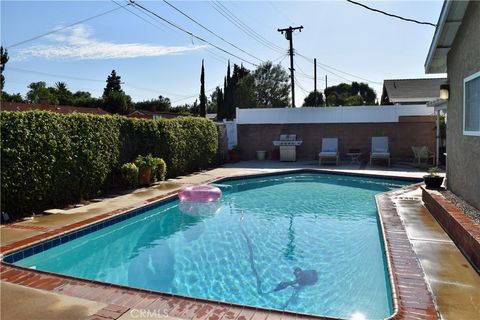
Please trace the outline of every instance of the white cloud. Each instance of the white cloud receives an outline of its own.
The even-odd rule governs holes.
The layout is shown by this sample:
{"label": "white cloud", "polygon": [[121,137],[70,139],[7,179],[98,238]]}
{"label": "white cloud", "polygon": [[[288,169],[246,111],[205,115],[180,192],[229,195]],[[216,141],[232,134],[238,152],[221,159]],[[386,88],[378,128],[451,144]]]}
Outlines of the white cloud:
{"label": "white cloud", "polygon": [[18,50],[16,60],[25,60],[33,57],[37,58],[75,60],[102,59],[121,59],[126,58],[149,57],[176,54],[202,49],[206,47],[201,45],[179,46],[166,46],[136,43],[127,43],[123,44],[97,40],[93,38],[91,29],[84,25],[78,25],[46,37],[55,44],[31,46],[27,48]]}

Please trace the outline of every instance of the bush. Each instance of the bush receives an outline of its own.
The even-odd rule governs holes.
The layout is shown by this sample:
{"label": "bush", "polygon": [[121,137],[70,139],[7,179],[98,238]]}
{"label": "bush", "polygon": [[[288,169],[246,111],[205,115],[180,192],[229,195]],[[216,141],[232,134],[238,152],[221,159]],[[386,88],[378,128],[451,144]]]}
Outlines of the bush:
{"label": "bush", "polygon": [[39,210],[54,206],[59,206],[67,204],[96,195],[106,181],[109,175],[118,162],[119,131],[115,122],[109,117],[76,114],[68,116],[46,112],[1,112],[1,184],[2,188],[1,201],[2,209],[15,216],[27,215]]}
{"label": "bush", "polygon": [[193,117],[184,117],[173,119],[161,119],[153,121],[149,120],[118,117],[120,128],[120,163],[132,162],[137,155],[145,155],[150,153],[155,157],[163,158],[166,163],[168,168],[168,176],[172,177],[195,171],[209,166],[214,163],[218,146],[218,132],[215,124],[209,120],[203,118]]}
{"label": "bush", "polygon": [[[102,116],[78,114],[64,115],[41,111],[14,112],[2,111],[0,115],[1,131],[1,209],[16,218],[49,208],[61,206],[94,196],[103,191],[114,170],[122,164],[132,162],[138,154],[164,159],[170,176],[186,174],[209,166],[214,162],[218,144],[217,126],[209,120],[191,117],[154,120],[136,119],[119,116]],[[163,178],[161,169],[155,176],[159,179]]]}
{"label": "bush", "polygon": [[124,185],[133,187],[137,185],[138,183],[139,172],[139,168],[133,163],[126,163],[121,166],[120,170],[120,174],[121,180]]}
{"label": "bush", "polygon": [[154,181],[161,181],[165,180],[166,174],[166,164],[164,160],[160,158],[154,158],[153,180]]}

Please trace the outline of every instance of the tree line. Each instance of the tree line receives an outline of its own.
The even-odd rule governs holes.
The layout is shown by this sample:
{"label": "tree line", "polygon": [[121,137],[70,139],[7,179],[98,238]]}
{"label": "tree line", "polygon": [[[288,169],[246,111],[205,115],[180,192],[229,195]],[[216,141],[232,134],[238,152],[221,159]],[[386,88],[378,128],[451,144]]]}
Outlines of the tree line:
{"label": "tree line", "polygon": [[[5,79],[3,73],[5,66],[9,59],[8,52],[1,46],[1,76],[0,97],[2,101],[34,103],[44,103],[56,105],[67,105],[71,106],[101,108],[111,113],[122,114],[128,114],[135,110],[145,110],[171,112],[204,116],[208,113],[217,113],[217,119],[235,119],[235,108],[267,108],[286,107],[290,106],[290,77],[286,70],[279,64],[268,61],[259,65],[256,69],[250,70],[241,65],[234,64],[232,69],[229,60],[222,87],[218,86],[208,98],[205,93],[205,67],[202,59],[200,79],[200,97],[191,104],[186,104],[173,107],[169,98],[161,95],[154,99],[137,102],[133,102],[131,97],[123,91],[121,78],[114,69],[108,76],[102,96],[98,98],[94,97],[88,91],[80,91],[72,92],[65,82],[56,82],[54,86],[48,86],[44,81],[34,82],[27,86],[29,90],[23,98],[20,93],[12,94],[3,91]],[[312,91],[305,97],[303,107],[312,107],[362,105],[376,105],[376,92],[365,83],[352,82],[351,84],[343,83],[325,88],[324,93]]]}

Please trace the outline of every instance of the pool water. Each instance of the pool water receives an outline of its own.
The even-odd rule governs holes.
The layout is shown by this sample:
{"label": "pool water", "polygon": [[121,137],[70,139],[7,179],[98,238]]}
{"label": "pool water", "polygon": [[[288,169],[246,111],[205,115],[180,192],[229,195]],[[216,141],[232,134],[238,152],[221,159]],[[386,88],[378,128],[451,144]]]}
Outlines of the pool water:
{"label": "pool water", "polygon": [[[407,184],[403,181],[314,173],[291,174],[235,180],[221,182],[222,198],[219,203],[200,207],[180,205],[177,200],[160,204],[146,212],[18,261],[18,265],[90,279],[214,300],[320,315],[349,318],[360,313],[367,319],[381,319],[392,314],[391,296],[381,235],[374,195]],[[295,280],[294,268],[300,268],[305,280],[302,285],[285,283]],[[285,288],[274,292],[278,285]]]}

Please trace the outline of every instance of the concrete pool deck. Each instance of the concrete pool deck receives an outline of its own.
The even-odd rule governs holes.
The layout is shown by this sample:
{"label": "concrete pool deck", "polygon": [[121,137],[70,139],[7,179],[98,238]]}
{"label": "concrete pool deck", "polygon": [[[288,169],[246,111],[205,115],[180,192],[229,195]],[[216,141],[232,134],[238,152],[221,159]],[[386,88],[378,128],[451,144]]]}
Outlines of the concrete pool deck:
{"label": "concrete pool deck", "polygon": [[[438,311],[444,319],[473,319],[472,315],[478,315],[480,302],[480,277],[425,208],[418,193],[418,189],[392,198],[414,250],[424,272],[427,284],[431,291]],[[118,209],[135,207],[148,203],[148,199],[159,198],[174,193],[183,186],[215,180],[219,178],[279,172],[294,169],[318,169],[318,164],[314,162],[283,163],[272,161],[251,161],[232,164],[219,168],[169,180],[149,188],[139,189],[127,194],[109,198],[78,208],[66,210],[56,210],[54,214],[37,217],[31,220],[0,227],[1,245],[3,249],[31,237],[40,237],[45,233],[67,227]],[[67,283],[55,292],[57,298],[69,305],[84,306],[92,318],[106,319],[110,311],[120,319],[141,319],[141,311],[148,306],[139,302],[135,307],[112,310],[111,304],[91,305],[92,301],[99,304],[102,299],[87,296],[72,298]],[[401,177],[418,178],[426,173],[405,166],[381,167],[361,167],[357,165],[344,165],[339,167],[329,166],[321,166],[322,171],[330,171],[384,176],[385,175]],[[44,293],[46,298],[51,292],[34,289],[27,286],[14,286],[4,279],[5,268],[2,272],[2,296],[18,295],[21,291],[24,296],[30,296],[36,299]],[[3,305],[6,300],[2,298],[2,316],[8,319],[22,319],[18,316],[24,304],[16,304],[5,309]],[[234,313],[234,318],[241,319],[267,318],[268,314],[262,317],[260,313],[250,313],[245,310]],[[57,314],[61,315],[65,308],[51,304],[52,319]],[[168,315],[184,318],[194,318],[187,312]],[[217,318],[229,318],[228,312],[222,312]],[[279,314],[271,313],[269,319],[277,319]],[[420,311],[417,318],[427,318],[428,314],[423,317]],[[84,318],[83,316],[75,316],[70,319]]]}

